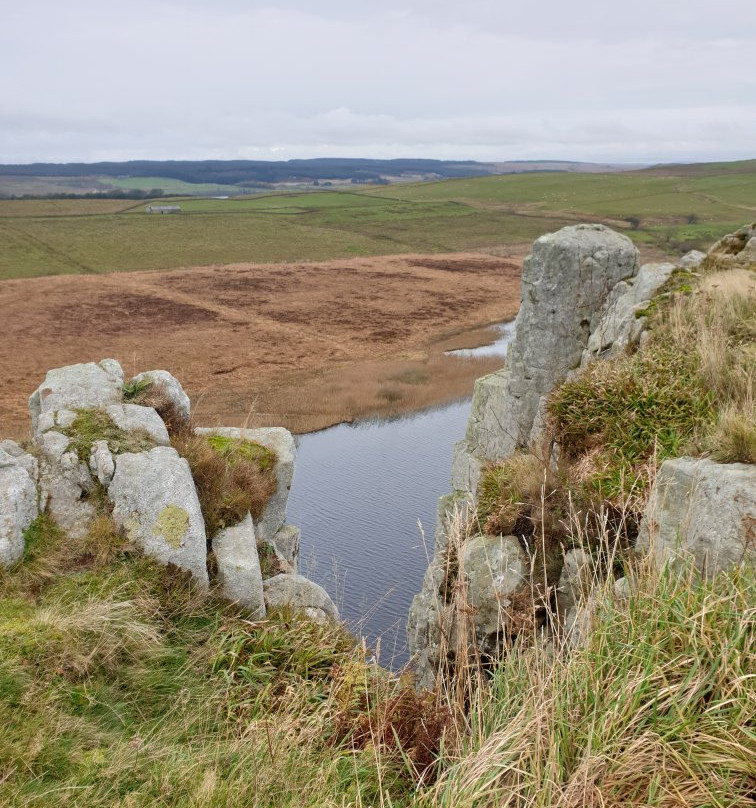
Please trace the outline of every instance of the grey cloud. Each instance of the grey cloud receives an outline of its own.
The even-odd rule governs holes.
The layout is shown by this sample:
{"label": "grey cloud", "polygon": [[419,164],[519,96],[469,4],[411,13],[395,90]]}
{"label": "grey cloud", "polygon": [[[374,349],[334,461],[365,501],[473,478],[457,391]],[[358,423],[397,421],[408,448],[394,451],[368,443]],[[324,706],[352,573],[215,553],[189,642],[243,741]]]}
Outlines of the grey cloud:
{"label": "grey cloud", "polygon": [[550,157],[641,160],[752,157],[756,131],[756,3],[724,0],[715,6],[691,0],[637,0],[631,8],[604,0],[505,4],[491,0],[385,0],[380,4],[324,0],[315,6],[302,0],[276,2],[139,0],[106,4],[72,0],[66,4],[37,2],[11,8],[0,31],[0,161],[161,157],[292,157],[328,154],[379,156],[416,155],[483,158]]}

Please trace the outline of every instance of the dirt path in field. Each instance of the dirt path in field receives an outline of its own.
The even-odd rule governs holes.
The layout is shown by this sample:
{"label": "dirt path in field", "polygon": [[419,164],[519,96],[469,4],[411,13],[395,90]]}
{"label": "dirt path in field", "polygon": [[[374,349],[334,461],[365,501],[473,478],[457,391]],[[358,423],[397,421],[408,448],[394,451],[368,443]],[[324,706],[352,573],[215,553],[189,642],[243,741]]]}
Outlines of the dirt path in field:
{"label": "dirt path in field", "polygon": [[255,424],[282,423],[299,432],[375,412],[391,413],[415,409],[466,394],[475,378],[502,362],[472,362],[444,357],[440,349],[491,341],[475,327],[514,317],[519,304],[520,258],[463,253],[444,255],[404,255],[323,262],[264,265],[244,264],[92,276],[60,276],[0,282],[0,435],[24,436],[28,429],[26,400],[50,368],[112,356],[120,361],[128,378],[143,369],[166,368],[179,378],[192,399],[198,423]]}

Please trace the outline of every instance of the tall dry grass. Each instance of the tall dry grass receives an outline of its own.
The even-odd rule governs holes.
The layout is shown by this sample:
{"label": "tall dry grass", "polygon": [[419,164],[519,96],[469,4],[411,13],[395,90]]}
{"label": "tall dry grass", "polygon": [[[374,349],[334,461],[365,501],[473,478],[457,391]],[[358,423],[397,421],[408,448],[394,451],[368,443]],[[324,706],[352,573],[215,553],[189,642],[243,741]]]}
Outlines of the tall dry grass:
{"label": "tall dry grass", "polygon": [[592,630],[585,645],[569,653],[564,639],[516,645],[502,658],[491,680],[480,687],[480,674],[474,665],[466,681],[447,688],[447,698],[457,705],[461,696],[469,703],[466,729],[456,737],[457,746],[447,747],[443,775],[418,803],[425,806],[543,808],[682,806],[745,806],[751,804],[756,743],[751,728],[756,712],[752,683],[754,639],[753,573],[737,571],[714,582],[700,581],[690,565],[683,573],[659,572],[651,565],[641,563],[633,568],[630,598],[620,599],[614,595],[611,579],[593,590]]}
{"label": "tall dry grass", "polygon": [[310,432],[336,424],[364,419],[397,417],[430,408],[469,396],[476,379],[501,368],[503,359],[494,357],[462,358],[435,353],[422,359],[391,360],[361,363],[299,378],[295,386],[269,390],[260,397],[250,423],[255,426],[283,425],[295,433]]}

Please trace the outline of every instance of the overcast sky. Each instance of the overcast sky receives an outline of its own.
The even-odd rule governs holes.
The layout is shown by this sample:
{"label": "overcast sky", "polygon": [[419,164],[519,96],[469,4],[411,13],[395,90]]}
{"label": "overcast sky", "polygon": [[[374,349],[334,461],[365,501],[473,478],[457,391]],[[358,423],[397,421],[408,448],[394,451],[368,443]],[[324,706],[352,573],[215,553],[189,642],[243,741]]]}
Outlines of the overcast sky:
{"label": "overcast sky", "polygon": [[254,0],[0,0],[0,162],[232,158],[269,159],[327,156],[396,157],[497,160],[540,158],[632,162],[756,158],[756,0],[405,0],[280,0],[271,3]]}

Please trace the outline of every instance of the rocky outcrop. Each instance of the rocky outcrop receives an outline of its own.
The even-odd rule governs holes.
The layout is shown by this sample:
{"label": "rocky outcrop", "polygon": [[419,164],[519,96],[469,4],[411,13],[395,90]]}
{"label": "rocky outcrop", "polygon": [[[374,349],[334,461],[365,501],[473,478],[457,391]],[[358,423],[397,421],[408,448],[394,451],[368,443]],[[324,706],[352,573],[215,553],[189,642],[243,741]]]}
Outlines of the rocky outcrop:
{"label": "rocky outcrop", "polygon": [[105,412],[117,427],[127,433],[143,433],[157,446],[169,446],[170,438],[165,424],[154,408],[127,403],[111,405],[105,408]]}
{"label": "rocky outcrop", "polygon": [[748,268],[756,264],[756,222],[740,228],[736,231],[725,236],[714,244],[708,252],[705,264],[720,268],[725,267],[731,268],[742,267]]}
{"label": "rocky outcrop", "polygon": [[601,225],[576,225],[539,238],[523,265],[521,306],[515,324],[515,337],[509,348],[504,369],[477,380],[465,439],[455,447],[452,484],[455,489],[475,492],[482,464],[486,461],[501,459],[528,445],[542,398],[573,369],[579,366],[591,334],[599,323],[600,313],[610,293],[620,281],[633,277],[639,270],[638,252],[629,239]]}
{"label": "rocky outcrop", "polygon": [[256,543],[255,526],[249,513],[244,520],[236,525],[221,530],[212,540],[212,546],[217,566],[217,582],[221,596],[230,601],[236,602],[250,610],[253,619],[264,618],[266,611],[263,596],[263,578]]}
{"label": "rocky outcrop", "polygon": [[9,567],[17,563],[23,555],[24,549],[23,534],[38,515],[38,497],[35,479],[29,472],[31,465],[23,460],[23,451],[14,456],[3,448],[0,451],[0,567]]}
{"label": "rocky outcrop", "polygon": [[301,533],[300,529],[294,525],[284,524],[276,533],[273,539],[270,543],[279,557],[283,560],[293,574],[298,571],[298,563]]}
{"label": "rocky outcrop", "polygon": [[467,594],[467,601],[473,612],[472,620],[478,645],[485,652],[495,652],[502,635],[509,632],[509,619],[508,610],[511,605],[510,597],[517,592],[526,580],[527,563],[518,540],[515,536],[501,536],[482,535],[469,539],[462,548],[458,574],[466,576],[465,587]]}
{"label": "rocky outcrop", "polygon": [[108,496],[113,505],[113,518],[117,526],[123,529],[128,539],[145,553],[166,564],[170,563],[191,573],[201,586],[208,587],[208,577],[206,565],[207,543],[204,522],[189,465],[172,447],[157,447],[147,452],[121,454],[116,459],[116,469],[108,490]]}
{"label": "rocky outcrop", "polygon": [[616,284],[608,296],[601,310],[597,325],[592,331],[582,356],[581,365],[585,365],[598,358],[609,358],[626,350],[630,346],[637,346],[648,319],[640,314],[649,306],[653,297],[666,282],[677,268],[676,264],[669,263],[643,265],[636,276]]}
{"label": "rocky outcrop", "polygon": [[197,434],[211,436],[215,435],[236,440],[245,440],[264,446],[275,454],[276,460],[274,470],[277,486],[275,494],[271,497],[256,523],[255,529],[258,540],[274,543],[276,534],[284,525],[286,517],[286,510],[290,489],[293,481],[296,450],[294,439],[288,430],[278,427],[251,429],[244,429],[228,427],[216,427],[214,428],[197,428]]}
{"label": "rocky outcrop", "polygon": [[[449,507],[463,501],[468,513],[474,513],[481,474],[486,463],[503,461],[520,452],[533,455],[551,469],[560,452],[548,433],[548,393],[561,382],[578,374],[590,363],[644,347],[648,311],[667,288],[687,288],[697,270],[728,268],[744,274],[756,265],[756,225],[750,225],[718,241],[707,255],[694,250],[675,263],[638,265],[637,252],[627,239],[599,226],[569,227],[538,240],[523,267],[522,304],[504,369],[477,381],[465,439],[455,446],[452,468],[453,495],[441,499],[433,558],[410,610],[408,628],[410,647],[416,660],[419,685],[430,686],[455,643],[456,619],[448,602],[450,570],[465,568],[464,579],[471,598],[460,606],[472,614],[478,651],[486,653],[496,612],[495,603],[519,594],[496,592],[503,578],[484,550],[491,537],[476,535],[474,519],[466,523],[464,545],[449,544]],[[756,535],[756,467],[742,464],[720,465],[706,459],[680,458],[663,463],[653,488],[637,542],[638,549],[651,549],[658,566],[677,562],[682,555],[692,556],[699,571],[710,576],[741,563],[754,563]],[[585,550],[573,549],[564,555],[554,604],[540,603],[551,612],[545,634],[558,627],[567,647],[579,647],[589,637],[602,577],[601,566]],[[632,597],[631,580],[624,578],[612,585],[617,599]],[[689,273],[681,284],[671,283],[672,275]],[[486,560],[477,566],[469,556],[477,552]],[[459,541],[459,526],[450,526]]]}
{"label": "rocky outcrop", "polygon": [[698,570],[710,578],[720,571],[744,563],[753,563],[756,559],[756,466],[741,463],[719,464],[707,459],[682,457],[665,461],[658,472],[641,525],[637,543],[639,549],[650,550],[658,566],[675,565],[685,556],[692,556]]}
{"label": "rocky outcrop", "polygon": [[95,508],[89,496],[93,491],[95,484],[88,464],[81,461],[76,452],[70,449],[71,438],[53,429],[38,435],[35,443],[39,454],[40,508],[48,512],[61,528],[75,538],[85,535],[95,515]]}
{"label": "rocky outcrop", "polygon": [[[439,635],[455,631],[447,618],[442,589],[447,584],[444,570],[449,564],[449,549],[443,535],[448,528],[448,506],[454,502],[466,502],[465,508],[472,514],[482,469],[487,462],[502,460],[539,442],[545,419],[546,395],[592,354],[603,354],[637,339],[643,326],[636,324],[636,312],[673,271],[673,266],[646,267],[639,273],[639,253],[628,238],[599,225],[576,225],[538,239],[523,266],[521,306],[503,370],[477,380],[465,438],[455,445],[452,467],[453,493],[439,512],[434,555],[420,591],[411,605],[408,627],[411,650],[417,660],[420,684],[433,682],[439,663]],[[517,539],[473,535],[461,552],[462,562],[471,564],[466,576],[476,634],[481,651],[501,633],[502,625],[494,632],[494,621],[502,620],[504,602],[524,583],[526,566]],[[504,542],[492,556],[492,541]]]}
{"label": "rocky outcrop", "polygon": [[29,399],[29,407],[33,432],[37,432],[38,419],[43,413],[82,408],[98,408],[122,402],[123,372],[118,362],[112,359],[106,359],[94,364],[94,362],[69,366],[48,371],[45,380]]}
{"label": "rocky outcrop", "polygon": [[325,590],[317,584],[300,575],[292,574],[280,574],[264,581],[263,585],[265,605],[269,608],[277,608],[288,607],[304,613],[312,619],[321,622],[331,619],[338,619],[339,615],[337,608]]}
{"label": "rocky outcrop", "polygon": [[[186,570],[203,590],[209,588],[207,534],[197,490],[188,462],[171,446],[170,430],[186,430],[192,405],[177,379],[163,369],[139,374],[124,386],[122,369],[114,359],[53,369],[28,401],[34,436],[32,455],[10,440],[0,442],[0,566],[14,566],[24,554],[24,532],[40,511],[46,511],[71,538],[86,537],[96,517],[109,517],[134,547],[160,562]],[[266,616],[265,599],[276,606],[293,605],[319,621],[339,616],[326,591],[297,573],[300,529],[286,523],[286,507],[294,473],[295,447],[293,436],[283,428],[242,429],[219,427],[197,430],[198,434],[251,441],[261,453],[262,462],[271,462],[276,485],[256,524],[249,513],[236,524],[227,525],[212,538],[216,590],[225,598],[243,606],[255,619]],[[276,576],[263,595],[263,576],[258,547],[265,553],[267,574]]]}

